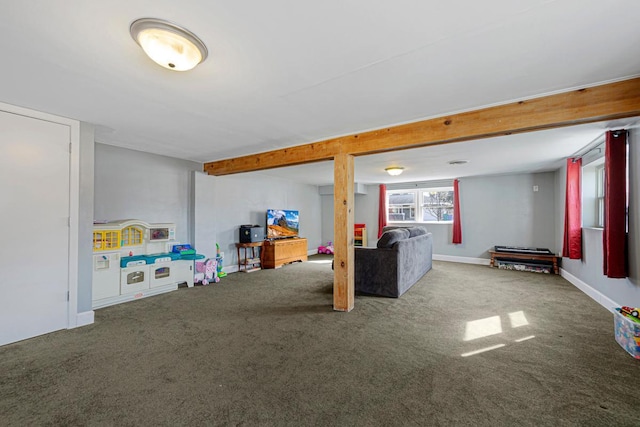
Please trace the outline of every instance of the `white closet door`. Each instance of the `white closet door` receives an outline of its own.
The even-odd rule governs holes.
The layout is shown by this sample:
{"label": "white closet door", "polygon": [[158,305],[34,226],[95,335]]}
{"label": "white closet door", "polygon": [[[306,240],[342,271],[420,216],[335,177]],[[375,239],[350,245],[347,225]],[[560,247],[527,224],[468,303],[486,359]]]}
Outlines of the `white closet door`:
{"label": "white closet door", "polygon": [[70,177],[70,130],[69,126],[0,111],[0,217],[2,242],[0,246],[0,345],[6,344],[68,327]]}

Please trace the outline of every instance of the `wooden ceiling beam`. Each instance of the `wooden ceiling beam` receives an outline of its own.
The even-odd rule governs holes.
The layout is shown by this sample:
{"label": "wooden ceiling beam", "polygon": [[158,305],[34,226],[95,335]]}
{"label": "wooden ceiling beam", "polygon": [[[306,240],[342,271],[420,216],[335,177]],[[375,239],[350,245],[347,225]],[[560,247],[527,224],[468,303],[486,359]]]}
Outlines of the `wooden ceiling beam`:
{"label": "wooden ceiling beam", "polygon": [[211,162],[204,164],[204,171],[211,175],[223,175],[330,160],[340,153],[356,156],[499,136],[630,117],[640,116],[640,77],[627,80],[491,107],[425,120],[277,150],[225,160]]}
{"label": "wooden ceiling beam", "polygon": [[268,169],[284,166],[290,166],[328,160],[332,160],[340,150],[341,143],[340,139],[332,139],[323,141],[296,146],[262,153],[207,163],[204,166],[204,171],[210,175],[223,175]]}

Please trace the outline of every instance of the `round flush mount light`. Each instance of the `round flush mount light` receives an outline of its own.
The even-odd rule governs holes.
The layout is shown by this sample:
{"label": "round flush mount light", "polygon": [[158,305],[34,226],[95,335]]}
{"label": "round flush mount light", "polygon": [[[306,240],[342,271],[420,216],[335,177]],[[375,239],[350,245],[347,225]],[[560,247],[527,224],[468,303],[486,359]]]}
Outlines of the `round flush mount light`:
{"label": "round flush mount light", "polygon": [[462,165],[468,163],[468,160],[453,160],[448,162],[449,165]]}
{"label": "round flush mount light", "polygon": [[385,170],[389,175],[393,176],[397,176],[403,173],[404,168],[402,167],[392,166],[394,167],[389,167],[385,168]]}
{"label": "round flush mount light", "polygon": [[194,34],[186,29],[168,21],[152,18],[142,18],[133,22],[130,27],[130,33],[133,38],[153,61],[165,68],[177,71],[186,71],[192,69],[207,58],[208,50],[202,41]]}

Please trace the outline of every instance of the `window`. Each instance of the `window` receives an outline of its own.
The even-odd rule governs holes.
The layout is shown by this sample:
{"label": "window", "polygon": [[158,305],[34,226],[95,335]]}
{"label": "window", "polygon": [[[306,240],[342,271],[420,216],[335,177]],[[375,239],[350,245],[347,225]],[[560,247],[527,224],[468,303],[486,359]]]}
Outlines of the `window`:
{"label": "window", "polygon": [[[604,228],[605,186],[605,173],[604,142],[590,151],[582,159],[582,221],[583,227],[591,227]],[[627,220],[628,227],[629,191],[629,146],[627,143],[626,188],[627,194],[626,198]]]}
{"label": "window", "polygon": [[388,208],[387,217],[387,222],[451,222],[453,218],[453,187],[441,187],[439,188],[407,189],[391,190],[387,191],[387,204]]}
{"label": "window", "polygon": [[387,192],[388,201],[387,202],[388,209],[387,222],[402,222],[406,221],[415,222],[417,192],[414,190],[398,190]]}
{"label": "window", "polygon": [[434,191],[422,191],[422,221],[434,221],[438,222],[447,221],[452,221],[453,217],[453,190],[437,189]]}
{"label": "window", "polygon": [[596,191],[597,213],[597,223],[598,227],[604,227],[604,207],[605,185],[605,170],[604,165],[599,165],[601,166],[596,167]]}
{"label": "window", "polygon": [[604,216],[604,178],[605,174],[604,163],[604,157],[600,155],[596,158],[587,159],[583,158],[581,186],[582,186],[582,227],[591,227],[602,228]]}

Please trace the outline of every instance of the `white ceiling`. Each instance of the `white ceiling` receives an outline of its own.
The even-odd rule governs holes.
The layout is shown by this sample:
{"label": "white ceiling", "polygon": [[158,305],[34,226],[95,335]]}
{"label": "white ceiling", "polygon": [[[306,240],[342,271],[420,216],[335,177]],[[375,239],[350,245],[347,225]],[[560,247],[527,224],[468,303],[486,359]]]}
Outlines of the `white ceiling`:
{"label": "white ceiling", "polygon": [[[212,161],[321,140],[333,137],[640,75],[640,1],[634,0],[488,0],[482,2],[427,0],[325,0],[321,2],[286,1],[140,0],[52,0],[2,1],[0,40],[3,62],[0,77],[0,101],[94,123],[98,142],[201,162]],[[382,170],[394,162],[405,167],[405,173],[394,181],[412,181],[474,175],[553,169],[565,158],[613,126],[630,126],[637,119],[432,147],[356,158],[356,180],[360,182],[391,182]],[[147,58],[128,33],[130,22],[142,17],[165,18],[196,32],[209,48],[209,59],[190,72],[180,73],[161,68]],[[332,166],[325,163],[263,172],[286,177],[302,168],[306,182],[324,184],[332,181]],[[464,158],[470,163],[453,168],[445,162]]]}

